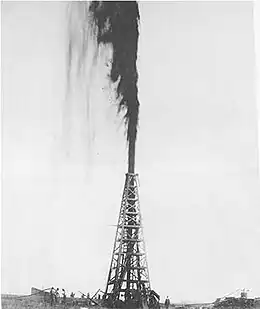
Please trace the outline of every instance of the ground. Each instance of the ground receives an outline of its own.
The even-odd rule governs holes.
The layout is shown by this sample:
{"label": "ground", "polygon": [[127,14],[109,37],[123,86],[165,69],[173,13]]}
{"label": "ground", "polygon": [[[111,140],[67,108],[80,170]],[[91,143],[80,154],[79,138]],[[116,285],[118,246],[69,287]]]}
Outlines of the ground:
{"label": "ground", "polygon": [[[40,301],[36,299],[33,299],[29,297],[20,297],[14,296],[12,297],[8,296],[3,296],[2,295],[1,300],[2,309],[53,309],[65,309],[63,308],[70,309],[79,309],[82,307],[76,306],[68,306],[64,307],[64,305],[57,305],[54,307],[52,307],[48,304]],[[102,309],[101,307],[95,306],[95,309]]]}
{"label": "ground", "polygon": [[[2,309],[55,309],[81,309],[81,307],[77,306],[68,306],[64,307],[64,305],[56,305],[55,307],[51,307],[50,305],[43,302],[39,301],[39,299],[34,299],[31,297],[12,296],[8,295],[2,295],[1,297],[1,301]],[[255,303],[257,304],[251,309],[260,309],[260,300]],[[98,306],[91,306],[91,308],[96,309],[106,309]],[[224,309],[244,309],[242,308],[221,308]],[[161,303],[161,309],[162,309],[166,308]],[[174,308],[174,306],[170,306],[170,309]],[[190,308],[192,307],[187,307]]]}

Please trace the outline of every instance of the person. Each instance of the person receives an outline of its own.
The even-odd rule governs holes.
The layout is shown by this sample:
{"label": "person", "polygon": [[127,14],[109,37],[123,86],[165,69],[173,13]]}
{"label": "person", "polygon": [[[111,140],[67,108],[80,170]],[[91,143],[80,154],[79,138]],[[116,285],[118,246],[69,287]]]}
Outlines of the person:
{"label": "person", "polygon": [[55,292],[55,300],[57,305],[59,302],[59,296],[60,298],[59,292],[59,288],[57,288]]}
{"label": "person", "polygon": [[170,305],[170,301],[168,295],[165,301],[165,308],[168,309]]}
{"label": "person", "polygon": [[90,295],[88,292],[86,297],[87,299],[86,303],[88,307],[89,306],[90,306],[91,301],[90,300]]}
{"label": "person", "polygon": [[63,304],[66,304],[66,293],[64,289],[62,289],[62,300]]}
{"label": "person", "polygon": [[73,307],[75,304],[75,299],[74,301],[75,293],[71,292],[70,296],[72,299],[72,303]]}
{"label": "person", "polygon": [[53,286],[50,291],[50,302],[51,306],[53,306],[55,298],[55,292]]}

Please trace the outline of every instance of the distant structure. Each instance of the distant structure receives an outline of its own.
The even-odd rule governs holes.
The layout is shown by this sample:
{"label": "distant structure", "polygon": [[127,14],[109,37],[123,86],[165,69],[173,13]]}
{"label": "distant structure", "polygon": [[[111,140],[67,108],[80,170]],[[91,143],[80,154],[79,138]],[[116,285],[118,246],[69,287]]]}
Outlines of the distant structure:
{"label": "distant structure", "polygon": [[[245,309],[248,308],[252,308],[254,307],[256,303],[256,299],[252,298],[248,298],[247,290],[245,289],[239,289],[232,293],[231,293],[221,298],[218,298],[214,303],[213,309],[214,308],[222,309],[225,308],[241,308]],[[240,295],[239,297],[235,297],[234,294],[238,291],[240,291]]]}
{"label": "distant structure", "polygon": [[41,290],[34,287],[32,287],[31,290],[31,296],[36,299],[44,299],[44,300],[49,298],[49,294],[48,290],[50,289]]}

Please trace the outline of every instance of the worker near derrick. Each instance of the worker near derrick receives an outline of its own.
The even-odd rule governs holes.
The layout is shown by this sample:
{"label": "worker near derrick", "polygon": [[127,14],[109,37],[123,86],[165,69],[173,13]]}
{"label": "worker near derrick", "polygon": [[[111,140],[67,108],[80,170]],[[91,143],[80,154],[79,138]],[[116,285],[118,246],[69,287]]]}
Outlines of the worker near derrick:
{"label": "worker near derrick", "polygon": [[66,293],[64,289],[62,289],[62,303],[65,304],[66,304]]}
{"label": "worker near derrick", "polygon": [[88,293],[87,292],[86,298],[87,298],[86,302],[87,306],[90,306],[91,302],[90,298],[90,294]]}
{"label": "worker near derrick", "polygon": [[52,307],[55,301],[55,291],[53,287],[52,287],[50,291],[50,303]]}
{"label": "worker near derrick", "polygon": [[74,301],[75,293],[73,292],[71,292],[70,296],[72,299],[72,304],[74,307],[75,303],[75,299]]}
{"label": "worker near derrick", "polygon": [[168,309],[170,305],[170,301],[168,295],[165,301],[165,308]]}
{"label": "worker near derrick", "polygon": [[57,305],[59,302],[60,297],[59,292],[59,288],[57,288],[55,292],[55,301]]}

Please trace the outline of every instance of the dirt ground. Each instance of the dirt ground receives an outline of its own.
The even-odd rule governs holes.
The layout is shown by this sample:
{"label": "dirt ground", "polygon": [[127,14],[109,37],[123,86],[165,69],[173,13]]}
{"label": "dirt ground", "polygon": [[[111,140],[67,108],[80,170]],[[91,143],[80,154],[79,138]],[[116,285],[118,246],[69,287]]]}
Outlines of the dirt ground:
{"label": "dirt ground", "polygon": [[[76,306],[66,306],[59,304],[60,305],[50,306],[49,304],[42,302],[38,300],[34,300],[30,298],[26,297],[25,298],[21,297],[7,298],[2,297],[1,300],[2,309],[79,309],[82,307]],[[101,307],[95,306],[95,309],[102,309]]]}
{"label": "dirt ground", "polygon": [[[34,299],[27,297],[3,297],[2,295],[1,300],[1,308],[4,309],[80,309],[83,307],[77,306],[68,306],[70,305],[65,306],[60,304],[59,305],[51,306],[48,304],[40,301],[36,299]],[[257,302],[256,306],[255,306],[251,309],[260,309],[260,302]],[[89,308],[98,309],[107,309],[99,306],[92,306]],[[161,309],[164,309],[164,305],[161,305]],[[174,306],[170,306],[171,307],[170,309],[176,308]],[[244,308],[235,308],[237,309],[242,309]],[[230,308],[224,308],[227,309],[232,309]]]}

